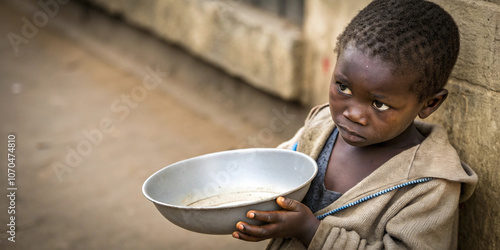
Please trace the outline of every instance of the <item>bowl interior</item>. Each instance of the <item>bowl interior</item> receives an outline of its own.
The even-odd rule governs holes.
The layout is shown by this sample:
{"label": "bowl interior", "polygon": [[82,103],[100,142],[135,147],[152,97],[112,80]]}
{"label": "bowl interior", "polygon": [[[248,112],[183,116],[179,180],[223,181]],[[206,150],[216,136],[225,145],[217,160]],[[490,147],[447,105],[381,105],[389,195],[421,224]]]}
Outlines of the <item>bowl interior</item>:
{"label": "bowl interior", "polygon": [[316,174],[317,170],[316,162],[307,155],[289,150],[273,149],[242,149],[221,152],[200,156],[179,162],[162,169],[154,174],[144,183],[143,190],[146,197],[159,205],[178,207],[197,208],[231,207],[266,200],[274,199],[281,195],[285,195],[309,184]]}

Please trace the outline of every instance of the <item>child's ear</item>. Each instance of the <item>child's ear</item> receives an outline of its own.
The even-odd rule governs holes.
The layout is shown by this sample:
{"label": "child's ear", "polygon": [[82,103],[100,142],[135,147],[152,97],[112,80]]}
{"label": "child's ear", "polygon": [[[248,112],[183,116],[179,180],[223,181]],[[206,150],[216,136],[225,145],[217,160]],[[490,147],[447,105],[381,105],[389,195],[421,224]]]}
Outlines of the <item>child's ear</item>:
{"label": "child's ear", "polygon": [[448,91],[445,89],[441,89],[441,90],[432,96],[428,98],[424,101],[424,105],[422,109],[420,111],[418,115],[421,119],[424,119],[431,115],[434,111],[435,112],[448,96]]}

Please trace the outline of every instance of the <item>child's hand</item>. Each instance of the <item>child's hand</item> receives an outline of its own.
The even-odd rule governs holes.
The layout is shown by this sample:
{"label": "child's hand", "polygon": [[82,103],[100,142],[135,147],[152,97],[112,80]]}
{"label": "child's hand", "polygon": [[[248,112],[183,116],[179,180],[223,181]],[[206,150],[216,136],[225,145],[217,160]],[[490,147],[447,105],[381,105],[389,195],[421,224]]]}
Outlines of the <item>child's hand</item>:
{"label": "child's hand", "polygon": [[280,197],[276,201],[278,205],[284,209],[280,211],[259,211],[251,210],[247,212],[247,217],[253,219],[263,221],[269,223],[259,226],[249,225],[249,224],[241,221],[237,223],[236,228],[239,230],[232,233],[233,237],[247,241],[259,241],[271,238],[297,238],[303,243],[308,246],[318,227],[320,222],[314,215],[308,207],[297,201]]}

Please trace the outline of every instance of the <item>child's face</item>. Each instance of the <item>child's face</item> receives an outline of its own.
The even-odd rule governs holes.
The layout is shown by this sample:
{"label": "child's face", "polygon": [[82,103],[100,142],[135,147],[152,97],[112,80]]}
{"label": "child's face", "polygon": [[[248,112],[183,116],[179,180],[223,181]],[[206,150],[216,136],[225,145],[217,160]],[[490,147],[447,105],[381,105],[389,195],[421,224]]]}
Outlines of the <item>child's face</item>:
{"label": "child's face", "polygon": [[386,142],[403,142],[405,138],[396,138],[407,133],[403,133],[412,123],[424,105],[418,101],[416,94],[410,92],[409,85],[415,79],[409,74],[396,74],[391,71],[390,65],[378,59],[368,57],[353,46],[348,46],[339,56],[334,70],[329,93],[329,101],[332,118],[339,129],[339,133],[346,142],[353,146],[366,146]]}

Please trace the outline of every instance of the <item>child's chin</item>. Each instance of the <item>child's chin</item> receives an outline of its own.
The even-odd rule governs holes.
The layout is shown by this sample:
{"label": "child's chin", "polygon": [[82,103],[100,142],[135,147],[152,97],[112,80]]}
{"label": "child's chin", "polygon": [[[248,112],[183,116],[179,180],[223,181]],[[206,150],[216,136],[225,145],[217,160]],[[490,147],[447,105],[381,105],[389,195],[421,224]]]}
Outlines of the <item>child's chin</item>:
{"label": "child's chin", "polygon": [[341,135],[344,141],[348,144],[355,147],[359,147],[368,146],[372,144],[364,138],[359,137],[351,135],[345,135],[347,136]]}

